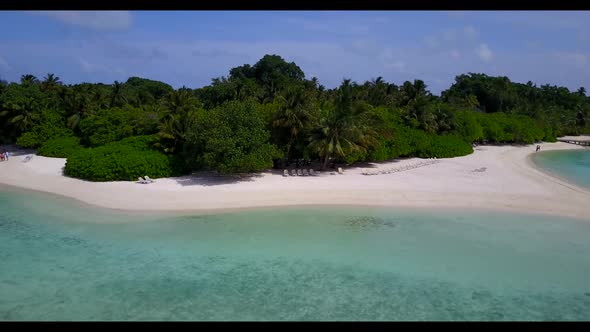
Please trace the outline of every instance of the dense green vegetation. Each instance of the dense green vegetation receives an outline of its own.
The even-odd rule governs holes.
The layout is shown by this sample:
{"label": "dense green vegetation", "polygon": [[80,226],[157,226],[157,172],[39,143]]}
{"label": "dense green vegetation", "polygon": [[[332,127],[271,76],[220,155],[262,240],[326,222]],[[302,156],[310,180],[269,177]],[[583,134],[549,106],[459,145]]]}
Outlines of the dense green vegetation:
{"label": "dense green vegetation", "polygon": [[76,137],[70,136],[66,136],[64,137],[58,137],[50,139],[43,143],[37,151],[38,154],[42,156],[60,158],[67,158],[79,150],[84,148],[80,143],[80,139]]}
{"label": "dense green vegetation", "polygon": [[472,153],[472,143],[529,144],[538,141],[555,141],[557,136],[590,133],[590,100],[583,87],[574,92],[563,87],[515,83],[504,77],[494,77],[473,73],[457,76],[453,85],[439,96],[432,95],[421,79],[397,85],[379,78],[360,84],[345,79],[338,88],[327,89],[315,78],[307,79],[299,67],[275,55],[266,55],[254,65],[247,64],[231,69],[227,77],[215,78],[210,85],[195,89],[184,87],[176,90],[165,83],[131,76],[125,83],[63,85],[55,75],[49,74],[41,80],[32,75],[23,75],[18,83],[0,82],[0,143],[16,143],[22,147],[38,148],[41,155],[67,157],[66,175],[98,181],[134,180],[139,176],[159,177],[199,170],[211,170],[223,173],[255,172],[272,167],[284,167],[296,160],[316,160],[325,168],[337,163],[350,164],[361,161],[380,161],[400,157],[452,157]]}
{"label": "dense green vegetation", "polygon": [[184,169],[178,164],[179,160],[176,156],[164,154],[151,148],[154,142],[153,136],[137,136],[124,139],[117,142],[112,142],[102,146],[94,148],[80,149],[68,156],[64,171],[66,175],[83,179],[95,181],[134,180],[147,175],[152,178],[176,176],[182,174]]}

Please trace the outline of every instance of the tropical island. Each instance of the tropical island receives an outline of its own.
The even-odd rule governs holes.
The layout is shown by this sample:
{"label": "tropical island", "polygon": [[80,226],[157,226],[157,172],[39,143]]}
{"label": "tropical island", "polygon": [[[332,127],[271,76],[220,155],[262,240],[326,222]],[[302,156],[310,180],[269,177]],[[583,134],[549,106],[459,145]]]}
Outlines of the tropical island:
{"label": "tropical island", "polygon": [[[564,87],[516,83],[507,78],[471,73],[457,76],[453,85],[438,96],[431,94],[422,80],[406,81],[399,85],[386,82],[381,77],[360,84],[345,78],[338,88],[326,89],[316,77],[307,80],[301,68],[277,55],[266,55],[256,63],[232,68],[227,77],[215,78],[210,85],[195,89],[184,87],[176,90],[166,83],[137,77],[113,84],[91,83],[65,85],[52,73],[40,80],[32,75],[23,75],[19,83],[0,82],[0,143],[36,150],[36,156],[24,163],[14,159],[0,165],[0,183],[59,194],[105,207],[136,210],[199,210],[283,205],[334,204],[501,208],[543,212],[580,217],[584,215],[589,192],[529,167],[528,157],[537,143],[543,150],[583,148],[557,141],[557,137],[590,133],[590,101],[583,86],[573,93]],[[158,179],[149,185],[136,184],[139,177]]]}

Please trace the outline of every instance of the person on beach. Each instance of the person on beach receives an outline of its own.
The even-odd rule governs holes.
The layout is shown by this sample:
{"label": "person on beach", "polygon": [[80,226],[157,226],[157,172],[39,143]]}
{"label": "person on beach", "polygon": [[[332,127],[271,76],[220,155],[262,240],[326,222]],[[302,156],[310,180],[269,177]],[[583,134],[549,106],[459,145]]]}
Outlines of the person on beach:
{"label": "person on beach", "polygon": [[9,152],[7,152],[9,151],[5,152],[5,158],[4,156],[5,160],[7,160],[9,159]]}
{"label": "person on beach", "polygon": [[537,145],[536,150],[536,152],[540,151],[541,148],[540,145]]}
{"label": "person on beach", "polygon": [[5,154],[6,153],[2,153],[1,155],[0,153],[0,161],[4,161],[6,157]]}

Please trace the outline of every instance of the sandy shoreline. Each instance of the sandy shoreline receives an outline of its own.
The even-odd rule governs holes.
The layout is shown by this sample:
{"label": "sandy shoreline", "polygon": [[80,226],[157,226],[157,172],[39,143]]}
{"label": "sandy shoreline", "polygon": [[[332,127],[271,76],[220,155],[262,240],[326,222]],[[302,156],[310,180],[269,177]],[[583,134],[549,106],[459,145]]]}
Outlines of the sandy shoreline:
{"label": "sandy shoreline", "polygon": [[[534,145],[521,147],[511,146],[479,146],[473,154],[463,157],[441,159],[439,163],[397,173],[370,176],[362,175],[360,166],[346,169],[344,175],[331,175],[326,172],[318,177],[283,177],[281,172],[266,172],[252,178],[240,181],[227,179],[188,176],[176,178],[157,179],[155,183],[144,185],[131,182],[118,182],[96,183],[66,177],[61,174],[66,159],[35,156],[27,163],[22,162],[24,156],[16,156],[5,162],[0,162],[0,184],[56,194],[101,207],[120,210],[137,211],[185,212],[194,211],[208,212],[252,208],[264,208],[282,206],[343,205],[418,208],[460,208],[540,213],[585,219],[589,216],[590,191],[565,182],[534,168],[528,157],[534,152]],[[375,163],[368,167],[385,169],[421,160],[413,158],[382,163]],[[541,144],[543,150],[584,149],[579,146],[559,142]],[[484,172],[474,172],[483,168]]]}

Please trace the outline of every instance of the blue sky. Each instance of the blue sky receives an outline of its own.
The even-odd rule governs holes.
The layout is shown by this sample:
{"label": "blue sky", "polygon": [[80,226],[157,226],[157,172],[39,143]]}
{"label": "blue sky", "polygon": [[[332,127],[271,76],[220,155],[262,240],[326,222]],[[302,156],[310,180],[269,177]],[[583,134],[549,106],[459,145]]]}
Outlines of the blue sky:
{"label": "blue sky", "polygon": [[78,12],[72,11],[29,12],[1,11],[0,16],[0,78],[16,82],[22,74],[31,73],[41,78],[48,72],[57,74],[64,83],[125,81],[131,75],[164,81],[177,88],[184,85],[193,88],[209,84],[212,78],[227,75],[230,68],[247,63],[253,64],[265,54],[277,54],[298,64],[309,78],[316,75],[326,87],[336,87],[345,77],[360,82],[381,76],[387,81],[399,84],[406,80],[423,79],[431,91],[437,94],[451,85],[455,76],[466,72],[480,72],[492,75],[505,75],[518,82],[532,81],[540,85],[546,83],[566,86],[573,90],[583,86],[590,89],[590,12],[544,11],[525,12],[411,11],[185,11]]}

